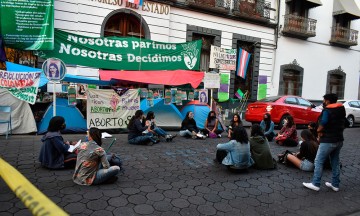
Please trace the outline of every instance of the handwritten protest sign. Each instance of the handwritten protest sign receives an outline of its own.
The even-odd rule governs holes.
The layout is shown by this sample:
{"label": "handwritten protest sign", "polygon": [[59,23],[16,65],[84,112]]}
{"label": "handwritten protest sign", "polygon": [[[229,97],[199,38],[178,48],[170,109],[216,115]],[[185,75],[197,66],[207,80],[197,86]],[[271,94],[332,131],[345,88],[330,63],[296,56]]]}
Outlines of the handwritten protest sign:
{"label": "handwritten protest sign", "polygon": [[105,129],[126,128],[131,118],[140,107],[140,98],[139,93],[137,89],[130,89],[120,96],[113,90],[108,89],[104,90],[88,89],[87,104],[87,128],[96,127],[100,129]]}
{"label": "handwritten protest sign", "polygon": [[220,88],[220,75],[217,73],[205,73],[205,75],[203,79],[204,84],[204,88],[209,89],[216,88]]}
{"label": "handwritten protest sign", "polygon": [[5,88],[15,97],[19,99],[27,102],[31,104],[34,104],[36,100],[40,78],[41,72],[13,72],[0,70],[0,88]]}
{"label": "handwritten protest sign", "polygon": [[210,58],[210,68],[220,69],[227,70],[236,70],[236,58],[237,52],[236,54],[236,49],[228,49],[222,48],[215,46],[212,45],[211,47]]}

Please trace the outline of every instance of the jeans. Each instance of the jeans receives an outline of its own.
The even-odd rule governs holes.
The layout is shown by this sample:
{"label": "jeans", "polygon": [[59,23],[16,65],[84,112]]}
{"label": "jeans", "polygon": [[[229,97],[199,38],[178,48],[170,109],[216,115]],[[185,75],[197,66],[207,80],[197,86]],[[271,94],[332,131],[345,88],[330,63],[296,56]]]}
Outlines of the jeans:
{"label": "jeans", "polygon": [[334,143],[320,143],[315,160],[315,166],[312,184],[318,187],[320,187],[321,180],[323,169],[325,162],[330,155],[330,161],[332,169],[332,182],[331,182],[333,186],[338,188],[339,187],[340,179],[340,174],[339,157],[340,151],[343,145],[343,142],[338,142]]}
{"label": "jeans", "polygon": [[111,166],[110,168],[106,169],[100,169],[97,171],[96,176],[92,184],[94,185],[103,183],[104,182],[111,178],[113,176],[117,175],[120,170],[120,167],[118,166]]}
{"label": "jeans", "polygon": [[304,171],[314,171],[314,164],[306,159],[305,159],[301,161],[300,169]]}
{"label": "jeans", "polygon": [[153,138],[152,134],[149,134],[148,132],[148,134],[140,136],[138,136],[132,139],[128,140],[129,144],[142,145],[144,145],[150,142],[155,142],[157,141]]}
{"label": "jeans", "polygon": [[163,128],[156,127],[152,130],[158,135],[164,137],[167,135],[167,132],[162,129]]}
{"label": "jeans", "polygon": [[181,135],[179,136],[186,137],[191,137],[192,136],[192,132],[188,130],[180,130],[179,134]]}

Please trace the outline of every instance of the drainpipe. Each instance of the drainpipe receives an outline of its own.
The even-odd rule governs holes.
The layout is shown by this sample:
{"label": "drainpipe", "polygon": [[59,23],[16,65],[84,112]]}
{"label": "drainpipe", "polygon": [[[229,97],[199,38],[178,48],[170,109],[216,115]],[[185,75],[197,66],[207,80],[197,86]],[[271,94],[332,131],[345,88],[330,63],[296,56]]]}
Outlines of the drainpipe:
{"label": "drainpipe", "polygon": [[273,61],[273,67],[271,77],[271,83],[274,88],[273,80],[274,78],[275,69],[275,65],[277,52],[278,40],[279,30],[280,12],[280,8],[281,0],[277,0],[277,13],[276,28],[274,30],[275,47],[274,49],[275,51]]}

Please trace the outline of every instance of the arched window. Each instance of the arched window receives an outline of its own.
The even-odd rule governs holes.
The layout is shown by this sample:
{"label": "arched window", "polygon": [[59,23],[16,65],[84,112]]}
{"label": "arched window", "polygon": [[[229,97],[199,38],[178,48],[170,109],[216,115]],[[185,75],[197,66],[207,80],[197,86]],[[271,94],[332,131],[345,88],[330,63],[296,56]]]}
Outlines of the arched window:
{"label": "arched window", "polygon": [[122,9],[120,10],[114,11],[105,18],[102,28],[103,36],[108,37],[106,36],[129,37],[134,37],[150,39],[150,34],[149,29],[146,22],[140,15],[135,12],[131,11],[127,9]]}
{"label": "arched window", "polygon": [[329,71],[327,77],[327,84],[326,93],[336,93],[339,99],[343,99],[344,97],[345,83],[346,75],[344,71],[342,70],[340,66],[338,67],[340,68],[333,70]]}
{"label": "arched window", "polygon": [[279,90],[278,95],[293,95],[302,96],[303,76],[304,68],[300,67],[296,60],[293,61],[293,62],[289,64],[283,65],[280,67],[280,71]]}

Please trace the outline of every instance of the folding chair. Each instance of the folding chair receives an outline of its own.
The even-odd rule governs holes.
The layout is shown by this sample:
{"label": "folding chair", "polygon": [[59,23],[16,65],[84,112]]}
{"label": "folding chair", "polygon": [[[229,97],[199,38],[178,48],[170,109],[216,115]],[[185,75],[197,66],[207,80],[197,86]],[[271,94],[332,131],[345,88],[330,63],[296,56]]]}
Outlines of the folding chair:
{"label": "folding chair", "polygon": [[9,106],[0,106],[0,124],[7,124],[6,139],[8,138],[9,131],[10,129],[10,134],[12,134],[11,116],[11,107]]}

